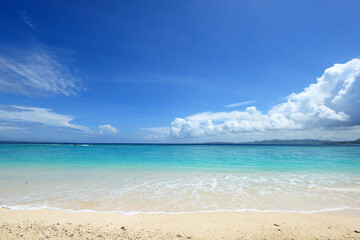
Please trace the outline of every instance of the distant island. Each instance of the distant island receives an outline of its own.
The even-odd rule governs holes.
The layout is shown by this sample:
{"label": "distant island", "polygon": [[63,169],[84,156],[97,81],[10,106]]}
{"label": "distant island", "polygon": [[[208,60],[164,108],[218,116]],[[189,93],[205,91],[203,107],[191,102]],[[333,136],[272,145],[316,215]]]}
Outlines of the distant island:
{"label": "distant island", "polygon": [[327,140],[307,139],[299,139],[285,140],[273,139],[275,140],[272,140],[256,141],[251,144],[274,144],[279,145],[283,144],[288,145],[360,145],[360,139],[355,140],[351,141],[333,141]]}
{"label": "distant island", "polygon": [[349,141],[334,141],[328,140],[308,139],[295,139],[285,140],[277,139],[273,139],[271,140],[267,140],[248,142],[235,143],[229,142],[216,142],[206,143],[209,144],[234,144],[253,145],[360,145],[360,139]]}

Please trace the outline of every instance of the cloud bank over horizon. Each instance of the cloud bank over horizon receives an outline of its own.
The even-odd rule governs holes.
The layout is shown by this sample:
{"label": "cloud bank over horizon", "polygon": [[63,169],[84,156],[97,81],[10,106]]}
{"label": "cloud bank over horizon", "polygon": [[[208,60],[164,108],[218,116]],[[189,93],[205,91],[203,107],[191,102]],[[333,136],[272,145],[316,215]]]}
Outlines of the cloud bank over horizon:
{"label": "cloud bank over horizon", "polygon": [[360,124],[360,59],[354,59],[344,64],[337,64],[325,70],[323,75],[317,79],[317,82],[307,87],[301,92],[288,95],[285,102],[274,106],[264,114],[253,106],[247,107],[244,111],[216,112],[204,112],[196,114],[183,118],[177,118],[173,120],[169,129],[169,137],[180,139],[210,136],[216,136],[231,135],[244,133],[262,133],[270,131],[308,131],[312,129],[329,130],[343,128],[357,128]]}
{"label": "cloud bank over horizon", "polygon": [[110,124],[105,124],[97,126],[100,130],[97,132],[86,126],[73,123],[74,119],[72,116],[67,115],[54,112],[52,109],[29,106],[7,105],[0,105],[0,137],[5,134],[13,134],[16,140],[20,135],[26,139],[35,134],[37,138],[43,136],[55,134],[59,135],[61,139],[65,130],[68,133],[78,134],[80,138],[75,139],[79,139],[83,138],[84,141],[91,137],[103,135],[104,136],[116,136],[120,131]]}
{"label": "cloud bank over horizon", "polygon": [[50,109],[28,106],[12,106],[0,105],[0,121],[6,121],[8,125],[10,123],[17,125],[20,122],[41,124],[45,126],[58,127],[69,128],[89,133],[93,132],[88,128],[88,127],[71,123],[73,118],[67,115],[59,114],[54,112]]}

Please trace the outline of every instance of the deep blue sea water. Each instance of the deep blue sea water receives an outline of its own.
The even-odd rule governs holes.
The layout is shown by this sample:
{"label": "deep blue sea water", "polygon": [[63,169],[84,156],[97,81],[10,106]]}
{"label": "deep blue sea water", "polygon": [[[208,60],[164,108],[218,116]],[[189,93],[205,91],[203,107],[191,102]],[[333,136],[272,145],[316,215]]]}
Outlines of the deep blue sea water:
{"label": "deep blue sea water", "polygon": [[346,208],[355,209],[360,208],[360,146],[293,146],[227,145],[79,145],[75,147],[70,144],[0,144],[0,205],[21,209],[57,208],[73,210],[115,211],[124,213],[143,212],[181,212],[233,210],[286,211],[298,211],[307,212]]}

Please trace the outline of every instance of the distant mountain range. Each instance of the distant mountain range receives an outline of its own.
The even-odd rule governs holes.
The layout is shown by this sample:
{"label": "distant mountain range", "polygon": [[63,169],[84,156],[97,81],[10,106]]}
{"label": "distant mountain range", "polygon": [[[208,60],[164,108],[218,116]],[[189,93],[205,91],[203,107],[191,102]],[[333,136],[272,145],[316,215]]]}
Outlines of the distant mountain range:
{"label": "distant mountain range", "polygon": [[325,141],[313,139],[294,139],[288,140],[272,139],[274,140],[269,140],[257,141],[249,143],[247,144],[270,144],[283,145],[281,144],[290,145],[322,145],[325,143],[331,142],[329,141]]}
{"label": "distant mountain range", "polygon": [[283,145],[281,144],[288,145],[360,145],[360,139],[359,139],[352,141],[333,141],[327,140],[307,139],[299,139],[285,140],[273,139],[275,140],[272,140],[256,141],[251,144],[270,144]]}
{"label": "distant mountain range", "polygon": [[355,140],[351,141],[333,141],[327,140],[307,139],[296,139],[284,140],[278,139],[275,139],[271,140],[266,140],[250,142],[233,143],[225,142],[219,142],[207,143],[210,144],[235,144],[254,145],[360,145],[360,139]]}

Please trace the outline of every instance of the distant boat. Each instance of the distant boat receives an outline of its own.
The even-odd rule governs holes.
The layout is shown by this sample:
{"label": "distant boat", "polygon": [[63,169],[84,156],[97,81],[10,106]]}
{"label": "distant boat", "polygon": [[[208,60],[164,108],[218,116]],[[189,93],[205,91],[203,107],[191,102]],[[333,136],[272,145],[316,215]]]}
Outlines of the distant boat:
{"label": "distant boat", "polygon": [[77,146],[77,144],[73,144],[73,146]]}

